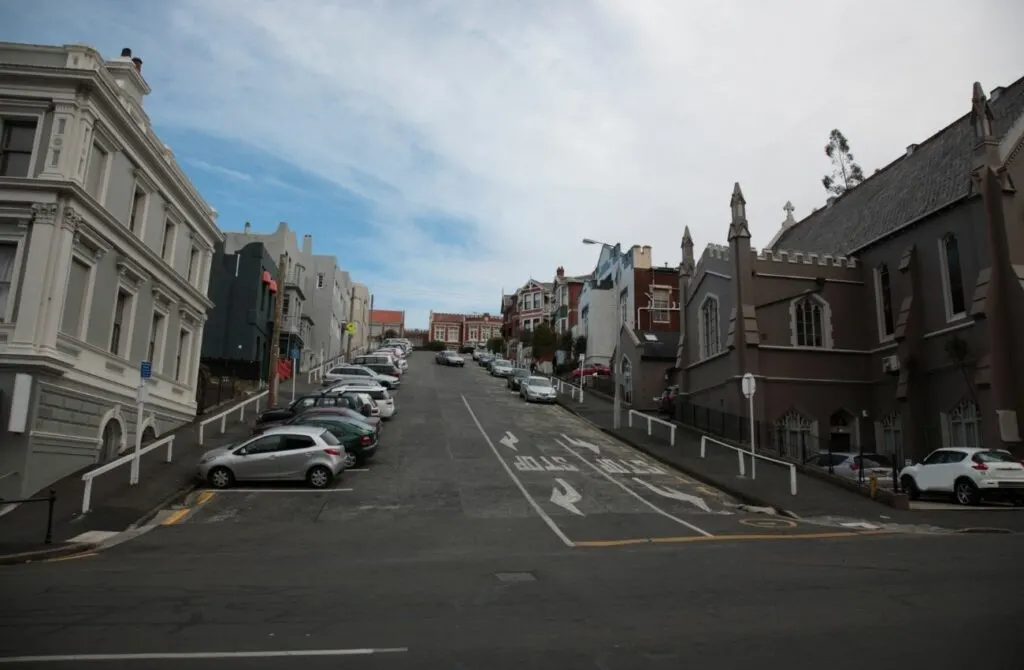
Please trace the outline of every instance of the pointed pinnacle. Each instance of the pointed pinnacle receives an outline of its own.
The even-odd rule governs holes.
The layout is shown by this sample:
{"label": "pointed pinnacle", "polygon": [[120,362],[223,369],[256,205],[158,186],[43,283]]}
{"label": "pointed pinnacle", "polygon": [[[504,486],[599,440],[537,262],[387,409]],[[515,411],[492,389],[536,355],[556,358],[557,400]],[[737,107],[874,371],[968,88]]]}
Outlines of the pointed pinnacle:
{"label": "pointed pinnacle", "polygon": [[735,204],[738,202],[741,204],[745,204],[745,200],[740,186],[739,182],[734,183],[734,188],[731,200],[731,204]]}

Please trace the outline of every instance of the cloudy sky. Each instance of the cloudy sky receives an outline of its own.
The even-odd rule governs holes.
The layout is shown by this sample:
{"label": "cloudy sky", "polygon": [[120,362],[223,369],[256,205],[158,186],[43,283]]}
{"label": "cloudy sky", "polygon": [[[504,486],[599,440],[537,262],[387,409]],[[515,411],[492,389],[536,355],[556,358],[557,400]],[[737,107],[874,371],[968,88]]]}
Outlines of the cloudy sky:
{"label": "cloudy sky", "polygon": [[314,238],[315,252],[337,254],[341,264],[370,287],[380,308],[407,309],[410,326],[425,326],[429,311],[498,311],[500,293],[533,278],[549,280],[559,264],[575,275],[593,270],[598,249],[580,244],[580,238],[653,246],[655,263],[677,264],[682,227],[689,225],[698,246],[725,240],[732,183],[741,182],[756,247],[765,244],[780,226],[784,202],[792,200],[798,219],[826,200],[820,177],[831,169],[822,149],[831,128],[842,129],[868,175],[969,110],[971,84],[979,79],[987,90],[1024,76],[1024,4],[1013,0],[861,0],[855,3],[797,0],[136,0],[0,0],[0,39],[44,43],[88,42],[110,58],[126,47],[145,60],[144,73],[154,90],[145,103],[154,123],[208,201],[219,210],[222,229],[239,231],[246,220],[269,232],[280,219]]}

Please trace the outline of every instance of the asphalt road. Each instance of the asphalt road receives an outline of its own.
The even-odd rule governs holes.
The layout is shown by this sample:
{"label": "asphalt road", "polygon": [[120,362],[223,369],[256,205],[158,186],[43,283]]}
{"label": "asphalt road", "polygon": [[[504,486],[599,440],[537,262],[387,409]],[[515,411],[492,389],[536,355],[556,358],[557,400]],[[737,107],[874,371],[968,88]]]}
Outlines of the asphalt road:
{"label": "asphalt road", "polygon": [[380,452],[364,471],[347,473],[330,492],[310,492],[296,487],[252,487],[230,492],[196,492],[175,522],[93,556],[0,569],[0,667],[251,669],[318,668],[678,668],[695,663],[728,669],[782,661],[790,668],[945,667],[1013,661],[1011,625],[1023,612],[1016,558],[1024,554],[1024,537],[1017,535],[940,535],[880,534],[797,524],[745,511],[722,493],[701,486],[616,442],[555,406],[526,406],[476,366],[458,369],[436,367],[428,354],[418,354],[397,400],[399,415],[386,427]]}

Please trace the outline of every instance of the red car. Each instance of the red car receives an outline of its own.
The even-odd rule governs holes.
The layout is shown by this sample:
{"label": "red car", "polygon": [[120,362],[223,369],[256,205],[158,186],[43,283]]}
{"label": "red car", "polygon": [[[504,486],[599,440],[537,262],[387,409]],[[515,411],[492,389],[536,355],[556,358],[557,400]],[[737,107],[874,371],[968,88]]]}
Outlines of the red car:
{"label": "red car", "polygon": [[570,379],[577,379],[583,376],[610,376],[610,368],[601,364],[593,364],[584,367],[573,369],[569,375]]}

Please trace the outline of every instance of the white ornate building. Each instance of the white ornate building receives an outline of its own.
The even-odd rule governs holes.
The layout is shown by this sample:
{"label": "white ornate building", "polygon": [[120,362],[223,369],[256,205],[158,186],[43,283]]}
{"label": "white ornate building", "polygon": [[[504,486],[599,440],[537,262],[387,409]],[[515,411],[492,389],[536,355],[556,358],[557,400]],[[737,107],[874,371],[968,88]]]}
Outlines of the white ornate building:
{"label": "white ornate building", "polygon": [[[142,61],[125,49],[119,58],[105,60],[89,46],[71,45],[56,47],[0,43],[0,445],[0,497],[26,496],[83,467],[110,458],[134,445],[136,433],[153,438],[195,417],[197,375],[205,315],[212,305],[206,296],[213,246],[223,238],[216,225],[216,215],[178,166],[172,153],[155,135],[141,103],[150,90],[142,75]],[[135,399],[143,360],[153,363],[143,425],[136,425]]]}

